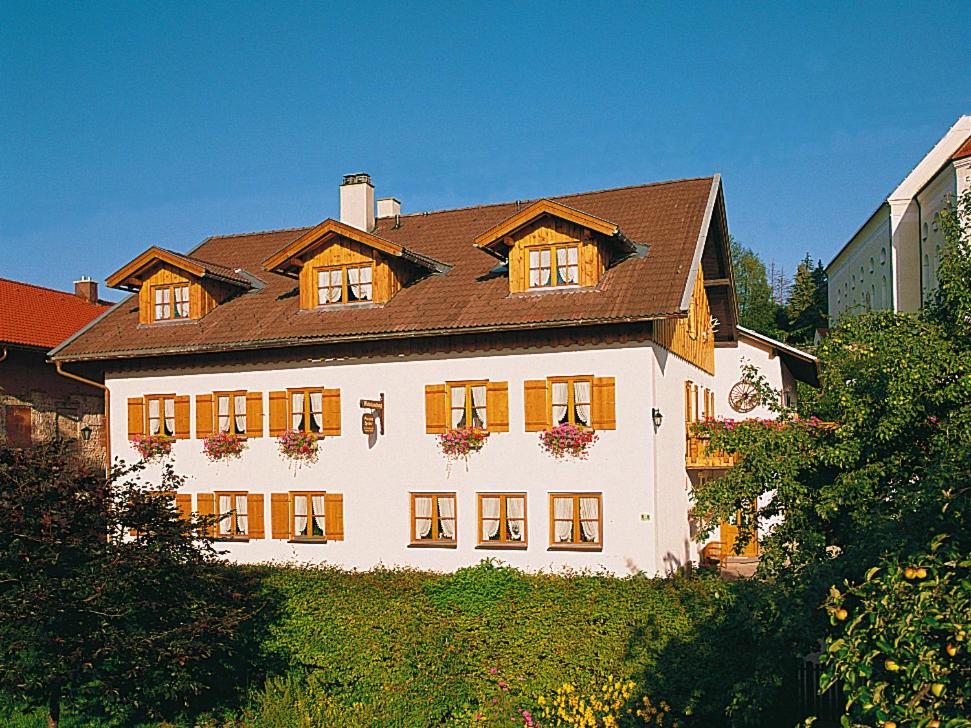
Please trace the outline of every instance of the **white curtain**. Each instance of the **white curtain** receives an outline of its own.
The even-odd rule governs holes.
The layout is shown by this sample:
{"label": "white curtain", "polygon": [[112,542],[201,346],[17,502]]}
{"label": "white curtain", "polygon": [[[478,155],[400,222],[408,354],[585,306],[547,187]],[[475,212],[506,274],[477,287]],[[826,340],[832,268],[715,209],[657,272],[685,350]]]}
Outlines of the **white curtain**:
{"label": "white curtain", "polygon": [[455,533],[455,524],[454,520],[455,514],[455,502],[453,497],[438,497],[439,517],[443,538],[450,540],[454,539]]}
{"label": "white curtain", "polygon": [[596,498],[589,498],[585,497],[580,499],[580,515],[583,540],[589,542],[599,542],[599,500]]}
{"label": "white curtain", "polygon": [[219,535],[229,535],[232,533],[231,522],[231,516],[227,514],[232,510],[232,500],[231,496],[225,495],[219,495],[219,505],[218,512],[223,516],[219,523],[218,529]]}
{"label": "white curtain", "polygon": [[415,535],[417,539],[426,539],[431,536],[432,520],[432,501],[431,497],[423,496],[414,498],[415,528]]}
{"label": "white curtain", "polygon": [[524,537],[525,498],[521,497],[507,497],[506,502],[506,514],[510,539],[514,541],[522,541]]}
{"label": "white curtain", "polygon": [[372,300],[372,268],[368,266],[360,269],[360,282],[361,280],[359,299],[368,301]]}
{"label": "white curtain", "polygon": [[218,428],[221,433],[229,433],[230,425],[229,398],[228,396],[217,396],[218,418]]}
{"label": "white curtain", "polygon": [[164,399],[164,411],[165,433],[167,435],[174,435],[175,431],[175,404],[174,399]]}
{"label": "white curtain", "polygon": [[294,516],[294,536],[299,537],[304,537],[308,535],[308,521],[307,496],[301,495],[296,495],[293,500]]}
{"label": "white curtain", "polygon": [[170,289],[166,288],[158,288],[155,292],[155,318],[159,320],[165,320],[170,318]]}
{"label": "white curtain", "polygon": [[499,532],[500,524],[500,497],[488,497],[482,499],[481,503],[482,515],[482,541],[494,540]]}
{"label": "white curtain", "polygon": [[578,284],[578,247],[570,247],[565,249],[567,254],[566,282],[571,285]]}
{"label": "white curtain", "polygon": [[243,535],[248,533],[247,495],[236,496],[236,511],[237,533]]}
{"label": "white curtain", "polygon": [[372,296],[371,294],[372,290],[371,282],[372,278],[372,270],[370,266],[356,268],[348,268],[347,272],[348,276],[348,286],[352,295],[352,300],[366,301],[371,300]]}
{"label": "white curtain", "polygon": [[312,535],[321,537],[325,535],[325,496],[321,495],[316,495],[312,497],[312,504],[313,518],[315,529]]}
{"label": "white curtain", "polygon": [[573,498],[554,498],[554,533],[555,541],[559,543],[570,542],[573,540]]}
{"label": "white curtain", "polygon": [[175,318],[186,318],[189,314],[189,290],[187,286],[180,286],[175,288]]}
{"label": "white curtain", "polygon": [[591,381],[583,380],[574,381],[575,416],[578,424],[589,426],[590,422]]}
{"label": "white curtain", "polygon": [[310,392],[311,421],[311,432],[321,432],[323,423],[322,402],[322,392]]}
{"label": "white curtain", "polygon": [[342,301],[342,270],[338,270],[329,271],[329,283],[330,289],[329,302],[333,303]]}
{"label": "white curtain", "polygon": [[552,402],[553,424],[558,425],[567,420],[569,384],[566,382],[554,382],[552,385]]}
{"label": "white curtain", "polygon": [[539,256],[539,251],[531,250],[529,253],[529,266],[530,274],[529,287],[538,287],[540,283]]}
{"label": "white curtain", "polygon": [[160,433],[161,429],[161,420],[159,408],[160,406],[159,400],[152,399],[148,401],[149,413],[149,423],[150,435],[156,435]]}
{"label": "white curtain", "polygon": [[299,431],[303,429],[303,415],[304,397],[303,393],[293,393],[291,396],[291,429]]}
{"label": "white curtain", "polygon": [[487,399],[486,386],[482,385],[471,387],[473,414],[474,412],[473,425],[484,428],[487,426]]}
{"label": "white curtain", "polygon": [[467,426],[466,417],[466,388],[463,386],[451,387],[450,393],[451,405],[451,428],[454,429]]}
{"label": "white curtain", "polygon": [[246,401],[245,396],[236,396],[234,402],[235,426],[236,432],[241,434],[246,432]]}
{"label": "white curtain", "polygon": [[551,252],[548,248],[540,251],[539,259],[540,261],[540,286],[549,286],[551,281]]}

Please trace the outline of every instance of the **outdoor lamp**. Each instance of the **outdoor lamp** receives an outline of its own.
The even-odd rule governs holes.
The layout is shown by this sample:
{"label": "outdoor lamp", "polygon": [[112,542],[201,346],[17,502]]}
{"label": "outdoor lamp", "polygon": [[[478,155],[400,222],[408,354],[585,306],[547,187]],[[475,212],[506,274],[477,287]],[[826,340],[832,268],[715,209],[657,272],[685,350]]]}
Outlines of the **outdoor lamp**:
{"label": "outdoor lamp", "polygon": [[663,415],[660,410],[656,408],[652,408],[652,418],[655,429],[659,429],[662,423],[663,419]]}
{"label": "outdoor lamp", "polygon": [[85,425],[80,429],[80,433],[82,440],[86,442],[89,441],[92,433],[91,427]]}

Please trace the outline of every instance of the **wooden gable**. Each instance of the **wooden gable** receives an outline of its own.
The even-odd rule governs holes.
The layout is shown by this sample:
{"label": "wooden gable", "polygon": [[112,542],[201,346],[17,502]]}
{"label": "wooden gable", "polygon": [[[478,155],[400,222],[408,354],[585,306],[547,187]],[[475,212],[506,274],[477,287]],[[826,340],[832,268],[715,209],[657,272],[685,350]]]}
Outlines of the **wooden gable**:
{"label": "wooden gable", "polygon": [[715,374],[714,347],[715,337],[712,325],[712,319],[703,271],[699,267],[694,285],[688,312],[686,317],[665,319],[654,322],[654,338],[658,344],[710,374]]}
{"label": "wooden gable", "polygon": [[506,237],[510,292],[519,293],[529,289],[529,248],[567,244],[577,244],[579,252],[579,286],[594,286],[598,284],[606,269],[611,253],[606,242],[602,237],[579,225],[550,215],[544,215],[520,228],[513,234]]}
{"label": "wooden gable", "polygon": [[138,291],[139,309],[139,323],[144,324],[154,323],[154,309],[153,290],[157,286],[186,284],[189,288],[189,320],[200,319],[233,294],[235,288],[214,280],[204,280],[171,265],[159,262],[146,270]]}

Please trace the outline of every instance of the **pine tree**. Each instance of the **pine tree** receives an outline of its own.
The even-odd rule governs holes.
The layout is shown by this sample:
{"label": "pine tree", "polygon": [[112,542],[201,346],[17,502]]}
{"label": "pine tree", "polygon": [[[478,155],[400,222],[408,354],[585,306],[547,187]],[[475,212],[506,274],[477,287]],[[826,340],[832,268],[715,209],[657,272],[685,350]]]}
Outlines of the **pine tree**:
{"label": "pine tree", "polygon": [[825,326],[827,321],[828,285],[825,272],[820,261],[814,266],[811,256],[807,253],[805,257],[799,264],[791,288],[785,308],[787,323],[787,331],[786,340],[792,343],[809,344],[813,341],[816,329]]}
{"label": "pine tree", "polygon": [[769,282],[765,264],[754,251],[743,246],[732,236],[730,243],[732,267],[739,310],[739,323],[745,327],[773,337],[778,337],[782,334],[777,323],[779,307],[773,299],[773,290]]}

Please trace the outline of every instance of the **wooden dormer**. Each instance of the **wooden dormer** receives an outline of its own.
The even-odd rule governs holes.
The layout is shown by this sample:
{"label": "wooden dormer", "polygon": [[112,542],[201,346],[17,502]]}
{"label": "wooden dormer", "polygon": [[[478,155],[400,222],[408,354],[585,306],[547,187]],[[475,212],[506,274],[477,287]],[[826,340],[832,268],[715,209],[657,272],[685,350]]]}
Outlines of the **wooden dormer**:
{"label": "wooden dormer", "polygon": [[200,319],[221,303],[243,290],[252,288],[256,280],[237,270],[204,261],[153,246],[106,279],[106,283],[110,287],[137,293],[139,301],[139,324],[158,324]]}
{"label": "wooden dormer", "polygon": [[320,309],[332,310],[344,304],[385,304],[404,286],[431,273],[445,273],[450,267],[393,242],[329,218],[264,261],[263,269],[298,279],[300,292],[300,308],[305,310]]}
{"label": "wooden dormer", "polygon": [[508,263],[510,292],[515,293],[597,286],[610,263],[619,254],[630,254],[635,248],[622,234],[616,224],[545,198],[534,203],[480,235],[474,241],[476,246]]}

